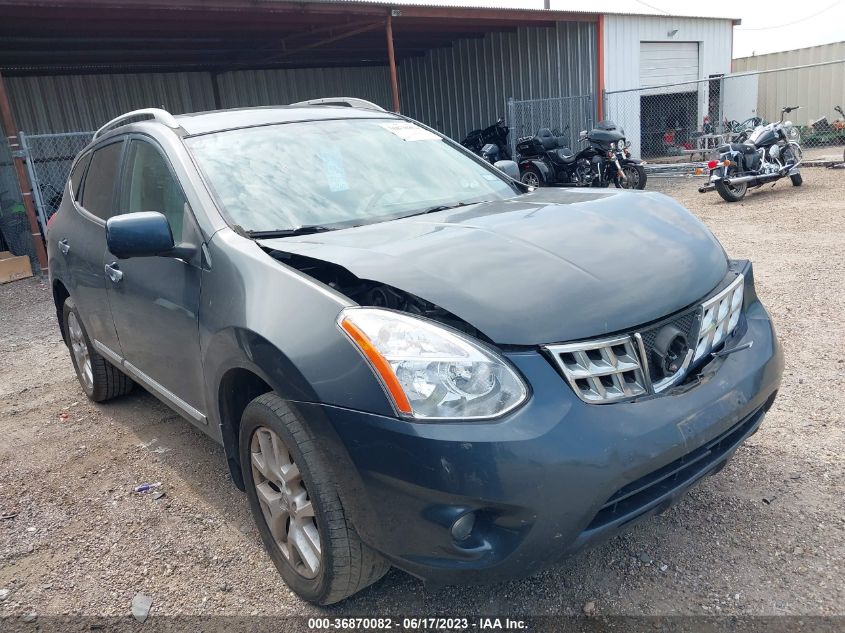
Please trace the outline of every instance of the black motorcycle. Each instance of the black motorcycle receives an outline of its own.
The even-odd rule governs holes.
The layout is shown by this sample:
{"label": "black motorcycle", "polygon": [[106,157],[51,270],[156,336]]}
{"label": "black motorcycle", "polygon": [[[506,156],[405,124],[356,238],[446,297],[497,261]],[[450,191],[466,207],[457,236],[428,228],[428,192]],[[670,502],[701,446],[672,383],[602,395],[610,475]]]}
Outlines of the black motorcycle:
{"label": "black motorcycle", "polygon": [[588,145],[576,154],[566,145],[566,138],[555,134],[547,128],[541,128],[535,136],[522,138],[517,143],[518,161],[522,182],[533,187],[555,185],[586,187],[608,187],[611,183],[620,188],[645,189],[647,178],[643,161],[631,157],[630,143],[625,140],[624,133],[612,121],[602,121],[591,131],[581,131],[579,138]]}
{"label": "black motorcycle", "polygon": [[505,124],[504,119],[500,118],[495,123],[483,129],[473,130],[461,141],[461,145],[481,156],[491,163],[501,160],[510,159],[510,151],[508,143],[509,128]]}
{"label": "black motorcycle", "polygon": [[748,188],[759,187],[788,176],[794,186],[800,186],[803,182],[799,167],[802,161],[802,150],[795,138],[795,131],[790,121],[784,122],[784,115],[799,108],[800,106],[782,108],[780,121],[761,126],[740,133],[735,142],[723,145],[716,149],[719,158],[708,161],[708,167],[710,174],[709,184],[698,189],[702,193],[716,190],[723,199],[729,202],[741,201],[747,193]]}

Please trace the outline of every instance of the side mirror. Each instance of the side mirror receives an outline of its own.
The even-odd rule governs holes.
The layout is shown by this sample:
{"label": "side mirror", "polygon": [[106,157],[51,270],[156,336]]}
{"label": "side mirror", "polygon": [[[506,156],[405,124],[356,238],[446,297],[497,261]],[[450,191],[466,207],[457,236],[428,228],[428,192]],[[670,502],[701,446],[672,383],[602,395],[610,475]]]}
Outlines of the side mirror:
{"label": "side mirror", "polygon": [[511,178],[515,180],[520,180],[520,175],[519,168],[516,162],[512,160],[502,160],[494,163],[494,166]]}
{"label": "side mirror", "polygon": [[106,238],[109,251],[118,258],[123,259],[134,257],[147,257],[168,254],[174,250],[174,243],[171,229],[168,220],[163,214],[156,212],[140,212],[116,216],[109,219],[106,224]]}

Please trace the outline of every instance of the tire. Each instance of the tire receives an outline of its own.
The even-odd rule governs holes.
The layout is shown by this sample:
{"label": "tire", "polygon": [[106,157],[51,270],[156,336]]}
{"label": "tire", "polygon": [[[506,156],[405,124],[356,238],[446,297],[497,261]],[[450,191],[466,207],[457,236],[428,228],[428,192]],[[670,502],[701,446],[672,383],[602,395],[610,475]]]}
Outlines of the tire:
{"label": "tire", "polygon": [[[736,202],[740,201],[745,197],[747,190],[747,183],[742,183],[736,187],[732,187],[725,184],[722,179],[715,183],[716,190],[723,199],[728,202]],[[736,169],[732,168],[728,173],[729,176]]]}
{"label": "tire", "polygon": [[623,166],[623,171],[628,179],[620,183],[621,188],[642,190],[645,189],[647,178],[647,174],[644,167],[641,165],[635,165],[629,164]]}
{"label": "tire", "polygon": [[[321,452],[318,442],[307,425],[276,394],[268,393],[258,397],[247,406],[242,417],[239,438],[239,453],[243,477],[251,511],[268,554],[288,586],[305,601],[321,605],[338,602],[379,580],[391,568],[387,560],[363,543],[349,521],[340,500],[327,456]],[[269,465],[265,453],[272,457]]]}
{"label": "tire", "polygon": [[800,173],[793,175],[790,176],[791,183],[792,181],[793,186],[798,187],[802,185],[803,181],[802,177]]}
{"label": "tire", "polygon": [[63,306],[63,318],[65,338],[78,379],[87,397],[94,402],[103,402],[129,393],[135,385],[131,379],[94,350],[73,299],[67,297]]}
{"label": "tire", "polygon": [[528,166],[522,173],[520,179],[524,184],[535,187],[540,187],[545,186],[544,178],[539,170],[533,166]]}

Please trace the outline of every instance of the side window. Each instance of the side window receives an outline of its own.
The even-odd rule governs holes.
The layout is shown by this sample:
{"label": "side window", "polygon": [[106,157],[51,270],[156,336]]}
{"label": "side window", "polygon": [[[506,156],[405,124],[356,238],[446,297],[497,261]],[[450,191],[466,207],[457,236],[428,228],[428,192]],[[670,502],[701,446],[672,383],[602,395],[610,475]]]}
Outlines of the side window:
{"label": "side window", "polygon": [[94,151],[83,187],[82,206],[90,213],[105,220],[115,214],[114,207],[114,186],[119,167],[120,156],[123,142],[116,142]]}
{"label": "side window", "polygon": [[182,238],[186,199],[178,182],[173,175],[168,163],[158,149],[148,142],[133,139],[129,145],[123,190],[126,212],[131,213],[146,211],[160,212],[166,216],[170,224],[175,244],[179,243]]}
{"label": "side window", "polygon": [[80,201],[81,185],[83,176],[87,167],[91,161],[91,155],[89,152],[79,160],[72,172],[70,178],[71,190],[75,201]]}

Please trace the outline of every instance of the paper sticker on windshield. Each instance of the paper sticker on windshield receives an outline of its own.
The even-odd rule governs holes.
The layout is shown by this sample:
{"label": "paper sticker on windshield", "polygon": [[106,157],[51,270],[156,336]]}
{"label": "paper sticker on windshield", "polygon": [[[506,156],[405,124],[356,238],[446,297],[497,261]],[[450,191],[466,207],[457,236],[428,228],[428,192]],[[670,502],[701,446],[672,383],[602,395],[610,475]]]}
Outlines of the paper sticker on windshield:
{"label": "paper sticker on windshield", "polygon": [[347,191],[349,188],[343,164],[343,160],[338,148],[332,146],[328,146],[319,150],[318,154],[324,166],[324,171],[330,191],[334,192],[343,191]]}
{"label": "paper sticker on windshield", "polygon": [[439,136],[420,127],[411,123],[404,121],[397,121],[395,122],[385,123],[381,124],[382,127],[406,141],[437,141],[441,140]]}

